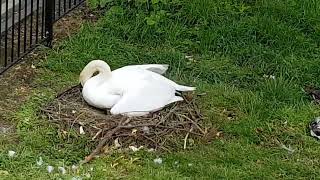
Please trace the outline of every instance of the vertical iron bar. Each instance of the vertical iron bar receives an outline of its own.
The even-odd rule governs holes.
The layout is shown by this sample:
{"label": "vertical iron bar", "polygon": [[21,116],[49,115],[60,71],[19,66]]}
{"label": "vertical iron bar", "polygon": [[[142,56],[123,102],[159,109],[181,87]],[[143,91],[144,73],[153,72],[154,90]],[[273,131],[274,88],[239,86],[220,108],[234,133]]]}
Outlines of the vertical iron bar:
{"label": "vertical iron bar", "polygon": [[5,8],[6,12],[5,27],[5,66],[7,66],[8,62],[8,39],[7,35],[8,31],[8,2],[10,1],[6,0],[6,4]]}
{"label": "vertical iron bar", "polygon": [[57,0],[59,1],[58,4],[58,17],[62,16],[61,15],[61,0]]}
{"label": "vertical iron bar", "polygon": [[1,36],[2,32],[2,16],[1,18],[2,11],[2,0],[0,0],[0,5],[1,3],[0,7],[1,5],[0,10],[0,63],[2,64],[1,60],[2,62],[2,34]]}
{"label": "vertical iron bar", "polygon": [[19,13],[18,11],[18,43],[17,52],[18,58],[20,55],[21,39],[21,0],[19,0],[19,4],[18,9]]}
{"label": "vertical iron bar", "polygon": [[41,23],[41,39],[44,38],[44,29],[45,25],[44,27],[45,12],[45,0],[42,0],[42,8]]}
{"label": "vertical iron bar", "polygon": [[65,15],[66,11],[66,0],[64,0],[64,12],[63,12]]}
{"label": "vertical iron bar", "polygon": [[55,4],[56,6],[56,1],[55,0],[51,0],[53,1],[53,17],[54,21],[56,18],[55,11],[56,13],[56,8]]}
{"label": "vertical iron bar", "polygon": [[39,29],[39,0],[36,0],[36,38],[35,42],[37,45],[38,41]]}
{"label": "vertical iron bar", "polygon": [[12,0],[12,5],[13,3],[12,10],[12,23],[11,27],[12,29],[11,34],[12,32],[11,37],[11,62],[13,62],[14,58],[14,35],[15,31],[14,33],[15,18],[15,0]]}
{"label": "vertical iron bar", "polygon": [[67,0],[69,1],[69,9],[71,9],[72,4],[71,0]]}
{"label": "vertical iron bar", "polygon": [[52,0],[46,0],[46,4],[45,9],[46,10],[45,17],[45,25],[46,39],[47,45],[48,47],[52,47],[53,34],[53,30],[54,14],[54,10],[55,2]]}
{"label": "vertical iron bar", "polygon": [[28,4],[28,2],[27,2],[28,0],[25,0],[25,4],[24,11],[25,11],[24,16],[24,42],[23,47],[24,45],[24,50],[23,52],[25,53],[27,49],[27,46],[26,48],[27,44],[27,14],[28,8],[27,10],[28,6],[27,8]]}
{"label": "vertical iron bar", "polygon": [[30,10],[31,8],[30,17],[30,49],[32,47],[33,43],[32,39],[33,37],[33,1],[35,0],[31,0],[31,6]]}

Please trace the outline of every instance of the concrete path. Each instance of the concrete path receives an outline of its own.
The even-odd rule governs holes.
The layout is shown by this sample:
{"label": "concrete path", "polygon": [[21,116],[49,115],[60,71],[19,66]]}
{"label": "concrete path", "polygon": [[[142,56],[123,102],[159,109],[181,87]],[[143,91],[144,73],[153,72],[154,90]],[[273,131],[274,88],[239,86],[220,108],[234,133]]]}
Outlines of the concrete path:
{"label": "concrete path", "polygon": [[[5,30],[5,27],[6,19],[8,19],[8,27],[9,29],[12,25],[13,12],[13,6],[15,11],[14,16],[14,23],[17,23],[19,20],[19,0],[8,0],[8,18],[6,18],[6,0],[0,0],[1,2],[1,22],[0,26],[1,26],[0,30],[1,35]],[[75,6],[74,2],[77,2],[74,0],[56,0],[55,9],[55,15],[56,19],[60,16],[64,14],[66,10],[66,12],[71,8]],[[37,0],[20,0],[21,2],[21,19],[22,21],[25,17],[25,11],[27,11],[27,18],[31,13],[31,1],[33,1],[33,13],[35,14],[37,7]],[[43,7],[43,0],[38,0],[39,2],[39,13],[43,12],[42,11]],[[27,8],[25,8],[25,2],[27,2]],[[64,1],[66,6],[64,9]],[[40,18],[41,18],[41,14],[40,13]]]}
{"label": "concrete path", "polygon": [[[12,26],[13,10],[13,6],[15,11],[14,14],[14,23],[17,23],[19,20],[19,0],[15,0],[14,4],[13,5],[13,0],[8,0],[8,17],[6,17],[6,0],[0,0],[2,1],[1,6],[1,31],[0,31],[2,34],[5,30],[6,19],[8,19],[7,25],[8,23],[8,28],[10,28]],[[21,4],[21,20],[23,20],[25,16],[25,11],[27,11],[27,15],[28,17],[31,13],[31,0],[27,0],[27,7],[26,9],[25,4],[26,0],[20,0]],[[33,11],[36,11],[37,5],[37,0],[33,0]],[[39,9],[41,13],[42,11],[42,0],[39,0]]]}

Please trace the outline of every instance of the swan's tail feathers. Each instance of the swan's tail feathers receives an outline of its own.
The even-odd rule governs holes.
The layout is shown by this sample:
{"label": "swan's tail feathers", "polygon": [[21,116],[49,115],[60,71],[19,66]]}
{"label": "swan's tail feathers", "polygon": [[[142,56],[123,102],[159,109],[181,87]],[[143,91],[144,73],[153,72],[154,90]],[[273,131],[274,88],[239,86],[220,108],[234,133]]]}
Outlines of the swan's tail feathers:
{"label": "swan's tail feathers", "polygon": [[177,85],[176,88],[177,91],[183,91],[181,92],[186,91],[195,91],[196,89],[196,87],[192,87],[180,85]]}
{"label": "swan's tail feathers", "polygon": [[169,67],[169,65],[165,64],[152,64],[148,65],[141,65],[145,67],[145,69],[159,74],[164,74],[167,70]]}
{"label": "swan's tail feathers", "polygon": [[168,64],[146,64],[144,65],[133,65],[133,66],[141,68],[147,70],[154,72],[154,73],[163,74],[166,72],[169,66]]}
{"label": "swan's tail feathers", "polygon": [[181,101],[185,100],[183,98],[179,96],[176,96],[172,98],[168,104],[180,101]]}

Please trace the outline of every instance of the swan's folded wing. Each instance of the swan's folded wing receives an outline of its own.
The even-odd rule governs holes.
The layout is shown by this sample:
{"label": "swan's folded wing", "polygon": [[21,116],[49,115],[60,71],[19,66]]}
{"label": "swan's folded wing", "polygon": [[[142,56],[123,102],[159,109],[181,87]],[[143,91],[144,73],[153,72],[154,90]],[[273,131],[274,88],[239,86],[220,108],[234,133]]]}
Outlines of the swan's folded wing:
{"label": "swan's folded wing", "polygon": [[144,81],[140,83],[139,82],[139,86],[134,87],[124,94],[120,100],[115,104],[111,110],[111,114],[115,114],[132,115],[130,116],[147,114],[150,112],[158,110],[162,108],[169,103],[170,103],[175,96],[175,89],[171,86],[164,83],[153,81]]}
{"label": "swan's folded wing", "polygon": [[166,72],[169,66],[170,65],[164,64],[147,64],[143,65],[131,65],[127,67],[138,68],[139,68],[150,71],[155,72],[153,73],[164,74]]}

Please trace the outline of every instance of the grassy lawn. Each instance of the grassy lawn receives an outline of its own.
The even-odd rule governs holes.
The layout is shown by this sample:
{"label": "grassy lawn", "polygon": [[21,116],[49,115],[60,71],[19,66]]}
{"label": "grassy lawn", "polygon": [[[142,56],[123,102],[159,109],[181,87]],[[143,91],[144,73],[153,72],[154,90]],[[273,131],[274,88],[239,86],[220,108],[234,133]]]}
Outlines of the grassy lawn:
{"label": "grassy lawn", "polygon": [[[320,115],[320,108],[312,103],[301,89],[306,85],[320,86],[320,2],[312,0],[259,0],[158,0],[153,0],[149,10],[144,0],[131,1],[111,0],[106,6],[107,12],[96,24],[88,23],[83,25],[80,32],[56,46],[37,66],[41,72],[34,83],[36,87],[29,99],[11,118],[17,125],[17,135],[18,143],[12,143],[8,137],[1,137],[0,158],[0,179],[57,179],[66,179],[79,175],[86,179],[89,173],[92,179],[120,178],[131,179],[272,179],[314,178],[319,177],[320,145],[306,130],[306,126],[312,118]],[[64,139],[57,129],[38,113],[41,105],[51,100],[58,91],[78,83],[78,76],[83,67],[92,59],[104,59],[113,69],[130,64],[155,63],[165,63],[171,65],[167,76],[180,83],[197,86],[199,93],[206,93],[199,102],[206,120],[223,131],[224,137],[214,141],[208,145],[199,145],[189,150],[165,154],[143,152],[124,154],[116,154],[98,159],[74,172],[69,169],[91,151],[92,147],[84,136]],[[38,167],[35,160],[41,156],[48,165],[69,167],[67,175],[62,175],[57,172],[48,175],[45,167]],[[11,159],[7,156],[8,150],[17,151],[17,156]],[[153,159],[158,157],[163,158],[163,164],[159,165],[154,164]],[[232,112],[236,117],[230,119],[227,112]],[[288,151],[285,147],[290,147],[293,151]]]}

